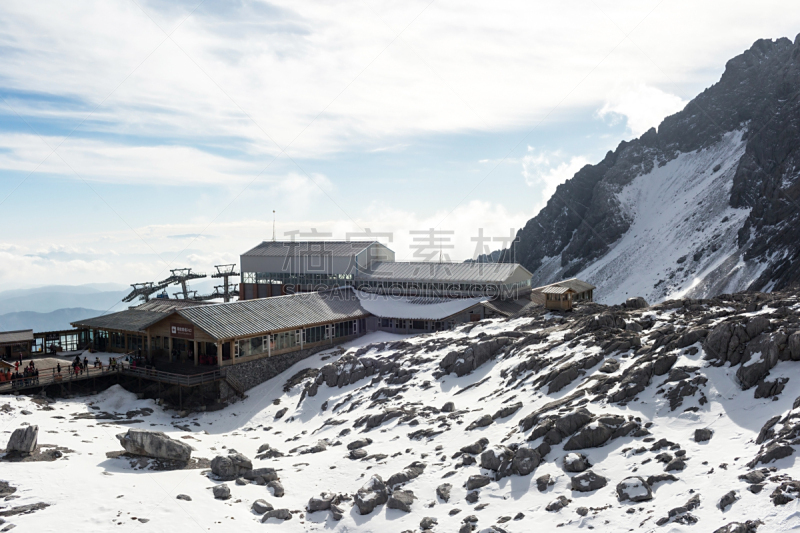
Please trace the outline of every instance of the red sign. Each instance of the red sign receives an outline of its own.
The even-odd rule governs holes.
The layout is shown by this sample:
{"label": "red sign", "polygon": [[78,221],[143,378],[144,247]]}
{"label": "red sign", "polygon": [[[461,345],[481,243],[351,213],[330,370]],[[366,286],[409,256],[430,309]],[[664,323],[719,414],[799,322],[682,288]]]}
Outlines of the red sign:
{"label": "red sign", "polygon": [[190,339],[194,339],[194,334],[193,325],[177,324],[170,324],[170,336],[174,338]]}

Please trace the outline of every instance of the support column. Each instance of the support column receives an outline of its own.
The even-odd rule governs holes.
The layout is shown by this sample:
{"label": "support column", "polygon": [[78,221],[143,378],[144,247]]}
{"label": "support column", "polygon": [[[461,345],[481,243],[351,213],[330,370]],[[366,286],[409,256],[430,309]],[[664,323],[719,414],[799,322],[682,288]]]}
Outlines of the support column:
{"label": "support column", "polygon": [[266,336],[267,337],[268,357],[272,356],[271,355],[271,346],[272,336],[271,334]]}
{"label": "support column", "polygon": [[198,366],[199,364],[199,360],[198,343],[195,339],[193,342],[194,356],[194,366]]}
{"label": "support column", "polygon": [[217,362],[218,366],[222,367],[222,345],[221,341],[216,343],[217,351]]}
{"label": "support column", "polygon": [[235,351],[235,341],[230,341],[230,349],[229,347],[231,359],[231,365],[235,360],[236,356]]}
{"label": "support column", "polygon": [[174,345],[173,338],[169,337],[168,347],[169,355],[169,362],[172,363],[173,361],[173,351]]}
{"label": "support column", "polygon": [[303,329],[301,329],[299,331],[300,345],[301,351],[303,348],[304,343],[303,340]]}
{"label": "support column", "polygon": [[152,336],[151,338],[149,327],[147,330],[147,358],[152,364]]}
{"label": "support column", "polygon": [[122,333],[123,337],[123,349],[124,353],[127,353],[128,351],[128,334],[124,332]]}

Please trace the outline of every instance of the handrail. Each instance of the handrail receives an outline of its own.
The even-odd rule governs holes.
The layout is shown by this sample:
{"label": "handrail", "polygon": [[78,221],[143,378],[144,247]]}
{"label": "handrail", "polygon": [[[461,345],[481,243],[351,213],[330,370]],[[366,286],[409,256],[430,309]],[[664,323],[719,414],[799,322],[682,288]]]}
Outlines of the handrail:
{"label": "handrail", "polygon": [[123,375],[142,377],[168,383],[190,386],[216,381],[222,378],[224,374],[221,370],[217,370],[196,374],[179,374],[139,367],[127,367],[122,370]]}
{"label": "handrail", "polygon": [[[178,374],[141,367],[134,367],[118,362],[114,370],[108,366],[97,368],[91,367],[75,374],[71,366],[64,365],[66,372],[56,373],[55,367],[39,370],[39,376],[22,377],[0,382],[0,393],[35,387],[45,386],[58,383],[67,383],[117,373],[129,376],[145,378],[166,383],[188,386],[193,386],[212,382],[225,378],[226,372],[222,369],[196,374]],[[46,372],[52,369],[52,373]]]}
{"label": "handrail", "polygon": [[[58,373],[55,371],[55,367],[40,370],[38,376],[33,376],[14,378],[10,381],[4,381],[0,382],[0,392],[4,392],[59,383],[67,383],[73,381],[78,381],[96,377],[115,373],[121,371],[121,365],[116,369],[112,369],[108,366],[100,368],[89,368],[77,373],[74,372],[71,366],[64,366],[66,372]],[[45,372],[52,369],[52,372]]]}

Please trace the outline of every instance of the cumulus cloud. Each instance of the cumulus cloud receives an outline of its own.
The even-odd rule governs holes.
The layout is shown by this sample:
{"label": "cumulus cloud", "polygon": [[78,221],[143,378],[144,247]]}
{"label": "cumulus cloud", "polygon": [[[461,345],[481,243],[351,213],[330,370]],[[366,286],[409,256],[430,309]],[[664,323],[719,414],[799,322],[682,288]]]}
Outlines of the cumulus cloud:
{"label": "cumulus cloud", "polygon": [[553,194],[558,186],[574,176],[574,174],[589,162],[585,156],[570,156],[560,151],[548,151],[538,150],[533,147],[529,146],[526,154],[522,159],[522,173],[528,186],[536,190],[538,197],[533,204],[533,213],[537,213],[547,202]]}
{"label": "cumulus cloud", "polygon": [[624,120],[630,133],[635,137],[640,136],[652,127],[656,128],[665,117],[673,114],[683,109],[688,102],[675,95],[663,91],[657,88],[645,85],[641,85],[619,92],[605,102],[603,106],[597,113],[600,118],[608,120],[613,124]]}

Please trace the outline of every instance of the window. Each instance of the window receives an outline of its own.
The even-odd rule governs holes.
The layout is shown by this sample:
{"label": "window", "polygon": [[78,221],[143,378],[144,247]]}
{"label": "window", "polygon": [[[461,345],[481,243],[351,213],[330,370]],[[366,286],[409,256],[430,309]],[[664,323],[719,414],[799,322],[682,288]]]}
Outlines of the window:
{"label": "window", "polygon": [[297,340],[296,331],[291,331],[287,332],[278,333],[273,335],[273,343],[272,350],[282,350],[287,349],[293,347],[297,344]]}
{"label": "window", "polygon": [[243,272],[242,275],[242,282],[245,283],[256,283],[256,276],[254,272]]}
{"label": "window", "polygon": [[304,343],[307,344],[322,342],[327,338],[326,333],[326,326],[316,326],[318,327],[307,328],[303,330],[304,338]]}
{"label": "window", "polygon": [[413,321],[412,328],[420,330],[425,329],[425,325],[424,321]]}

